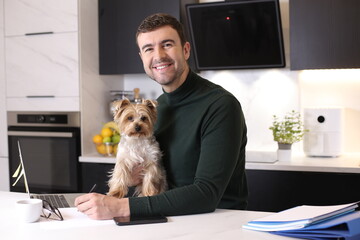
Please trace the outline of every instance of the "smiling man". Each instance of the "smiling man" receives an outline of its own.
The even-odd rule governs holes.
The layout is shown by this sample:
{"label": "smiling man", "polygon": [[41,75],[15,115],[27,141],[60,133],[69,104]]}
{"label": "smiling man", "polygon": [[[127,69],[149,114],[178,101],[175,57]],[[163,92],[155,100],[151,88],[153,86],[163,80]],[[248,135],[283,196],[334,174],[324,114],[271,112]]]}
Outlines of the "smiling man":
{"label": "smiling man", "polygon": [[[163,89],[163,93],[158,99],[158,119],[155,129],[155,134],[163,154],[163,161],[167,174],[169,190],[156,196],[144,197],[132,197],[119,199],[95,193],[84,195],[76,199],[75,203],[80,211],[95,219],[110,219],[116,216],[147,216],[162,215],[169,216],[210,212],[217,208],[238,209],[246,209],[248,192],[245,171],[245,148],[247,141],[247,131],[244,117],[240,104],[234,96],[219,86],[214,84],[191,71],[187,62],[190,55],[190,44],[186,41],[182,26],[175,17],[165,14],[155,14],[146,18],[139,26],[136,36],[139,52],[145,71],[149,77],[160,84]],[[139,175],[133,178],[138,179]]]}

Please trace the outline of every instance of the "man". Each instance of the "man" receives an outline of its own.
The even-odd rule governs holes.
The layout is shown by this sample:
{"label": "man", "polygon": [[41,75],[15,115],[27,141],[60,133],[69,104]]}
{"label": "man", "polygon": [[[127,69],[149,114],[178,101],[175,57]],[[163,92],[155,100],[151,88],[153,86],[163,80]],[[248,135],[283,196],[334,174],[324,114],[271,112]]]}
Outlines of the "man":
{"label": "man", "polygon": [[[118,199],[113,197],[93,193],[84,195],[76,199],[75,203],[80,211],[95,219],[110,219],[116,216],[148,216],[161,214],[167,216],[213,212],[216,208],[245,209],[247,204],[247,186],[245,172],[245,147],[247,142],[245,121],[240,104],[233,95],[216,85],[200,77],[190,70],[187,61],[190,55],[190,44],[185,39],[181,24],[174,17],[164,14],[156,14],[148,17],[139,26],[136,37],[145,71],[148,76],[160,84],[163,89],[163,94],[159,97],[158,118],[156,126],[155,135],[163,152],[163,161],[167,174],[169,190],[159,195],[148,197],[134,197]],[[139,175],[133,178],[138,179]]]}

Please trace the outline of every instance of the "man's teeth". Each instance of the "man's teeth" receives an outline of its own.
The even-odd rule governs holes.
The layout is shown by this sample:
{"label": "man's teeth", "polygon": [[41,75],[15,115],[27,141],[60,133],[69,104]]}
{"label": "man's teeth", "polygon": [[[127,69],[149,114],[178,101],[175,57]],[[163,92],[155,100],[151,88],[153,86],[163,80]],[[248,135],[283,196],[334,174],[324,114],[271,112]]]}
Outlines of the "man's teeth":
{"label": "man's teeth", "polygon": [[164,65],[162,66],[156,67],[157,70],[160,70],[165,68],[169,66],[170,65]]}

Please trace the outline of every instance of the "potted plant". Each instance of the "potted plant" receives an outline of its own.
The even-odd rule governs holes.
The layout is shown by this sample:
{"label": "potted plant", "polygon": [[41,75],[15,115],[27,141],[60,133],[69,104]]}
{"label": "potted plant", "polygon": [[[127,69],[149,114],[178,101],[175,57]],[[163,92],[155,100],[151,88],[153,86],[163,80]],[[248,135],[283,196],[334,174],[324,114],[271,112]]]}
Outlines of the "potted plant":
{"label": "potted plant", "polygon": [[280,158],[279,154],[279,150],[288,150],[286,154],[291,154],[291,147],[293,143],[301,141],[304,135],[308,130],[304,128],[303,122],[302,122],[300,113],[293,110],[284,116],[283,120],[280,120],[275,114],[273,117],[273,125],[268,129],[272,130],[274,142],[275,140],[278,144],[278,158]]}

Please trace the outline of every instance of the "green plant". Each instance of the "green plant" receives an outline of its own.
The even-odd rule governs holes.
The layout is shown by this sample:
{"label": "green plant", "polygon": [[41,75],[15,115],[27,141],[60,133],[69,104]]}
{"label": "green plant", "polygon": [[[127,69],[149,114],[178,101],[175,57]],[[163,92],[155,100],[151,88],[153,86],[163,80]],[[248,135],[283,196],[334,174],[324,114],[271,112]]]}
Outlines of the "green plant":
{"label": "green plant", "polygon": [[271,127],[268,129],[272,130],[273,134],[274,141],[275,141],[282,144],[292,144],[301,140],[306,132],[308,132],[308,130],[304,128],[303,122],[301,120],[301,114],[293,110],[292,111],[288,113],[285,115],[283,120],[281,122],[279,119],[275,114],[273,117],[273,123]]}

